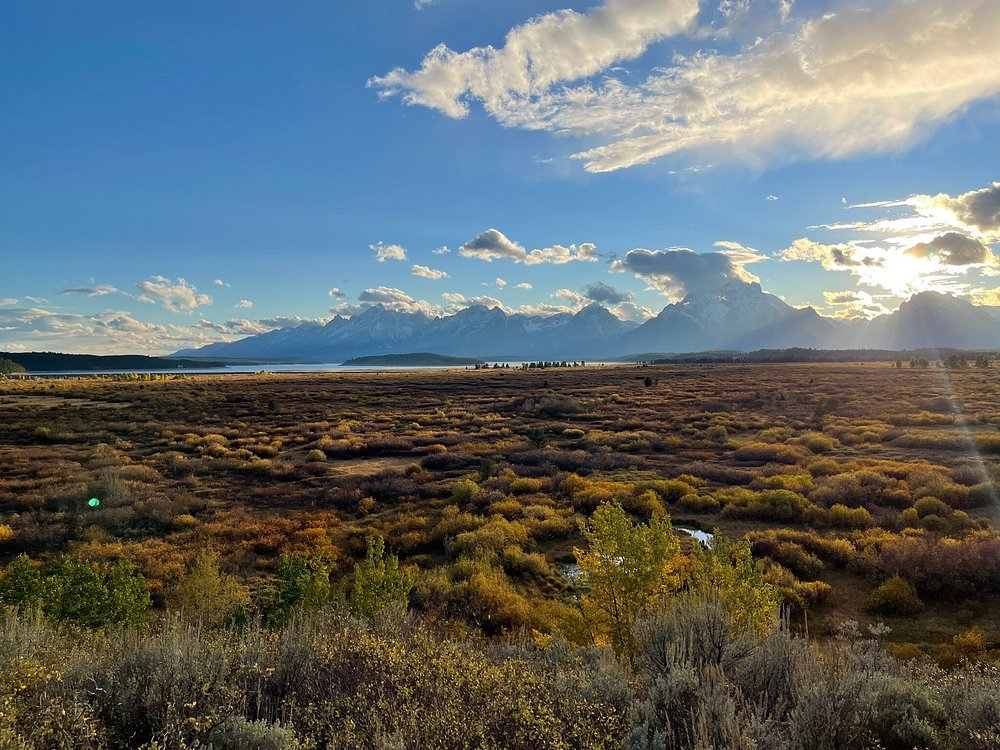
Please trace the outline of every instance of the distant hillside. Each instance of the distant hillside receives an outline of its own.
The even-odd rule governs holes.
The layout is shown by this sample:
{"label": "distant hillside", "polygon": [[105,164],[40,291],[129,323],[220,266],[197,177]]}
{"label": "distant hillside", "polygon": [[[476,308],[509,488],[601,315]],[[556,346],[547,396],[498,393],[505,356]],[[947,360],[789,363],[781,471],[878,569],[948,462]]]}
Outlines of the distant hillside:
{"label": "distant hillside", "polygon": [[22,366],[29,372],[97,371],[104,370],[128,370],[132,371],[200,369],[205,368],[223,367],[225,363],[203,359],[183,359],[152,357],[140,355],[93,355],[44,352],[14,353],[0,352],[0,358],[9,360]]}
{"label": "distant hillside", "polygon": [[353,358],[343,362],[341,366],[396,366],[400,367],[451,366],[469,366],[485,364],[485,360],[477,358],[443,355],[431,353],[408,353],[406,354],[396,354],[365,356]]}

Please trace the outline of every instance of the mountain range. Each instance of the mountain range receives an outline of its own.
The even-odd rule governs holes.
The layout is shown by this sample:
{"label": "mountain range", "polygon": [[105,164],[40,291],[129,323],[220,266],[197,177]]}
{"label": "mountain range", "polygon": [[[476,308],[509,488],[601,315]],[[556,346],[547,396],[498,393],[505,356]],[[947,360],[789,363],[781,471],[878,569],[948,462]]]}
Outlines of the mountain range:
{"label": "mountain range", "polygon": [[766,348],[869,349],[908,349],[942,347],[967,349],[1000,347],[1000,308],[977,306],[965,299],[935,292],[917,293],[893,312],[868,320],[842,320],[821,316],[812,308],[794,308],[754,283],[732,282],[718,289],[694,291],[641,324],[620,319],[596,302],[576,312],[539,317],[476,304],[449,315],[432,317],[420,312],[404,312],[376,304],[349,318],[338,316],[325,323],[310,322],[240,339],[177,352],[174,356],[279,360],[296,359],[337,362],[361,356],[421,351],[494,359],[597,359],[641,352],[683,353],[721,349],[745,351]]}

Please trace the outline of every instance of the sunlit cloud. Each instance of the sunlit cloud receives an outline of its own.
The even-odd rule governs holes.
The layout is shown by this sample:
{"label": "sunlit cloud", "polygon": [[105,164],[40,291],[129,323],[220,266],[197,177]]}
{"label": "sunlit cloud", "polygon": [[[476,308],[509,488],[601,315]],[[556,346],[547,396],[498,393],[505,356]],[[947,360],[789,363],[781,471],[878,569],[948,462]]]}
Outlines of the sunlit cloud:
{"label": "sunlit cloud", "polygon": [[438,280],[448,278],[448,273],[441,270],[436,270],[424,265],[413,265],[411,268],[411,275],[433,280]]}
{"label": "sunlit cloud", "polygon": [[381,241],[368,246],[375,253],[376,259],[379,263],[383,263],[387,260],[403,261],[407,261],[407,251],[399,245],[395,244],[390,244],[386,245]]}
{"label": "sunlit cloud", "polygon": [[[706,49],[675,55],[669,65],[652,69],[642,79],[614,71],[615,63],[640,57],[652,45],[681,33],[696,37],[703,32],[692,25],[699,9],[696,0],[609,0],[586,13],[567,11],[546,14],[510,30],[502,47],[477,47],[458,53],[441,44],[429,52],[415,71],[398,68],[369,82],[384,97],[400,95],[405,103],[435,109],[452,118],[465,118],[476,101],[503,126],[583,137],[604,143],[574,154],[590,172],[607,172],[639,165],[672,155],[685,159],[729,160],[757,165],[801,159],[839,158],[904,150],[971,104],[1000,94],[1000,9],[993,0],[886,0],[875,5],[855,1],[811,18],[790,19],[787,12],[756,40],[733,51]],[[754,4],[729,2],[733,29],[740,13]]]}
{"label": "sunlit cloud", "polygon": [[199,293],[195,287],[182,278],[178,278],[175,282],[168,278],[161,276],[155,276],[149,280],[138,283],[136,286],[143,294],[145,301],[159,300],[165,308],[175,311],[190,311],[213,303],[212,297],[203,293]]}
{"label": "sunlit cloud", "polygon": [[458,252],[461,256],[491,262],[495,260],[507,260],[528,265],[533,265],[546,263],[560,265],[575,261],[594,262],[598,261],[597,248],[593,243],[572,244],[567,246],[558,245],[527,251],[524,246],[512,240],[494,227],[481,233],[460,247]]}

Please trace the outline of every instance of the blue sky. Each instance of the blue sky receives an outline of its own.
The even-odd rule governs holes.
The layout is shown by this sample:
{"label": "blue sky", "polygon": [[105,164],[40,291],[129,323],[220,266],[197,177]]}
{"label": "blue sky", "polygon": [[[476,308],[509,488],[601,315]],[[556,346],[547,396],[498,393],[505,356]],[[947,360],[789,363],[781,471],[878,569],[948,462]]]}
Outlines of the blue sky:
{"label": "blue sky", "polygon": [[295,318],[324,318],[375,303],[440,315],[475,300],[543,314],[604,300],[620,315],[641,319],[691,291],[733,279],[754,279],[789,302],[843,317],[885,313],[913,292],[934,288],[998,305],[995,245],[1000,236],[1000,105],[1000,7],[990,0],[838,2],[774,0],[626,0],[498,3],[473,0],[330,2],[132,2],[94,4],[41,2],[9,7],[0,34],[0,349],[161,352],[267,329]]}

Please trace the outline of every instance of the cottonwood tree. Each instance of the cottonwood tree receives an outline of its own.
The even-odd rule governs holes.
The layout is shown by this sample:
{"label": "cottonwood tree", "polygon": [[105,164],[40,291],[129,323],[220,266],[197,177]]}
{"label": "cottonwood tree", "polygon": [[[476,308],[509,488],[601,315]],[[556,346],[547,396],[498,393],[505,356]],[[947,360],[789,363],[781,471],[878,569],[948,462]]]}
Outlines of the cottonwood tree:
{"label": "cottonwood tree", "polygon": [[354,581],[350,599],[351,607],[361,615],[371,618],[378,612],[390,606],[406,607],[408,601],[409,593],[413,585],[413,577],[409,572],[400,569],[397,555],[386,555],[384,541],[381,536],[367,537],[367,550],[366,557],[354,567]]}
{"label": "cottonwood tree", "polygon": [[599,506],[581,529],[587,549],[573,549],[589,590],[581,603],[595,641],[609,642],[618,654],[627,656],[634,652],[633,630],[639,618],[653,610],[664,596],[680,589],[685,579],[685,559],[682,555],[679,541],[673,532],[669,519],[661,514],[654,514],[648,524],[634,523],[617,501]]}

